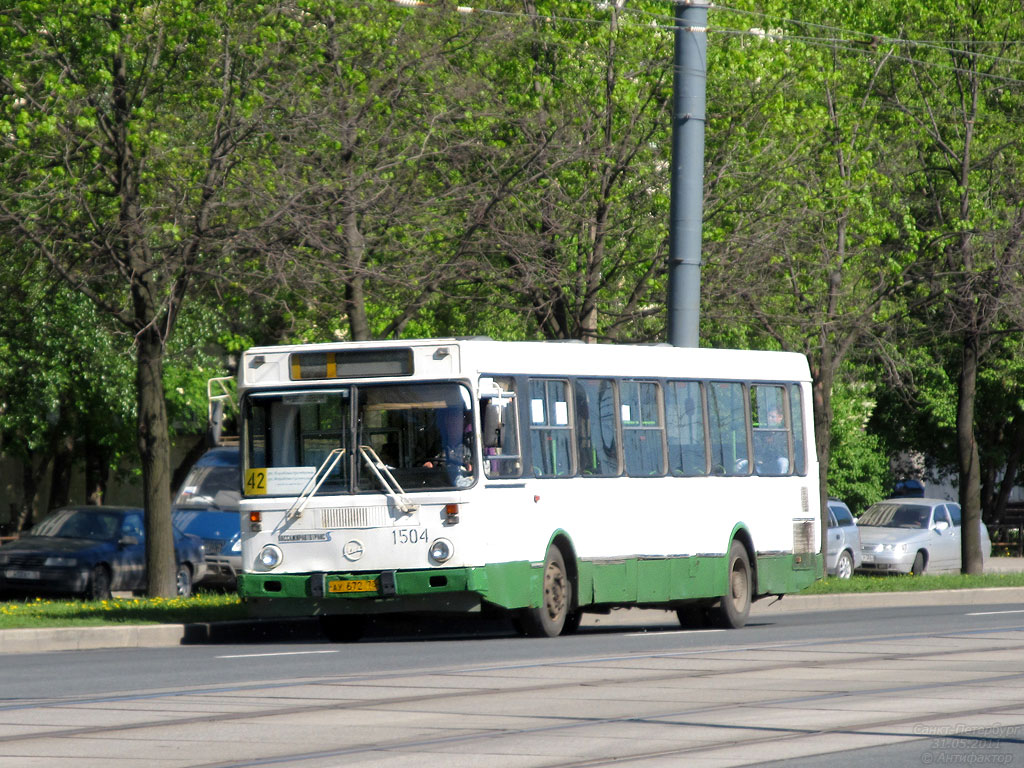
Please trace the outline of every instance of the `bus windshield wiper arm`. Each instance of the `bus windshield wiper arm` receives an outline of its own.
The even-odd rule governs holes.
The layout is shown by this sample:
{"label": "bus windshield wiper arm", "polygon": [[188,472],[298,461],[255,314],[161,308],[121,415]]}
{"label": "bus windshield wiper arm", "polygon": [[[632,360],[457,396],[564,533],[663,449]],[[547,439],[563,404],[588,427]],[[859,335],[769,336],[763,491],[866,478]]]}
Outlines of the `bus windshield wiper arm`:
{"label": "bus windshield wiper arm", "polygon": [[359,445],[359,452],[365,463],[375,477],[387,496],[403,514],[410,514],[418,509],[418,505],[414,504],[407,496],[404,490],[394,477],[390,470],[379,457],[371,446],[365,445]]}
{"label": "bus windshield wiper arm", "polygon": [[286,513],[284,520],[289,521],[301,517],[302,512],[310,499],[318,490],[337,465],[346,452],[345,448],[335,448],[329,452],[327,456],[311,477]]}

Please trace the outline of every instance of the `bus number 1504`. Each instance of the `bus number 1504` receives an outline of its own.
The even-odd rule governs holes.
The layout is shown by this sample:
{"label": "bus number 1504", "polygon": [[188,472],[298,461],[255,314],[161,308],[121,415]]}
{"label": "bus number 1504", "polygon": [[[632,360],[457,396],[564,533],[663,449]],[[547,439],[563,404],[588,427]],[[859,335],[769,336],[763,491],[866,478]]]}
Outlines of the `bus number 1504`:
{"label": "bus number 1504", "polygon": [[407,544],[426,543],[428,540],[428,533],[426,529],[412,528],[399,528],[392,531],[393,539],[393,544],[397,545],[402,544]]}

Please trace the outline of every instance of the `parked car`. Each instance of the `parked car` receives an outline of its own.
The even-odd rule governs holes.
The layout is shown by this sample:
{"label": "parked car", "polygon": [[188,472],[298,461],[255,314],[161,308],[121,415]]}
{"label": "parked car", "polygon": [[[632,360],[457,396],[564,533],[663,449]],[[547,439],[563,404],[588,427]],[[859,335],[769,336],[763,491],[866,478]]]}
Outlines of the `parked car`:
{"label": "parked car", "polygon": [[[920,574],[926,572],[958,572],[961,568],[961,509],[958,503],[940,499],[920,498],[895,498],[873,504],[858,520],[862,544],[862,562],[859,570],[867,572],[905,573]],[[987,562],[991,546],[987,528],[981,523],[981,542],[983,561]]]}
{"label": "parked car", "polygon": [[175,525],[184,531],[202,538],[205,549],[207,570],[202,585],[234,589],[241,566],[240,523],[238,510],[241,488],[238,447],[225,446],[209,449],[194,465],[179,489],[173,504],[173,517]]}
{"label": "parked car", "polygon": [[848,506],[838,499],[828,499],[828,530],[826,567],[829,574],[836,577],[848,579],[861,564],[861,539],[857,524]]}
{"label": "parked car", "polygon": [[[147,587],[145,545],[144,510],[132,507],[83,506],[59,509],[34,526],[27,534],[0,547],[0,596],[76,595],[89,599],[108,599],[113,591],[143,592]],[[174,528],[178,595],[190,596],[193,585],[205,574],[205,559],[201,540]]]}

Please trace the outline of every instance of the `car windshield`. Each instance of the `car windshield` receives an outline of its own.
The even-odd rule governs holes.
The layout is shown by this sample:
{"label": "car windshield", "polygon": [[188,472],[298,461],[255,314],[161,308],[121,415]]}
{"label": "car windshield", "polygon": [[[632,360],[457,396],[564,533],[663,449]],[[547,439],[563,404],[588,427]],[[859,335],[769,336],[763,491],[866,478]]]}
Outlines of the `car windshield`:
{"label": "car windshield", "polygon": [[111,540],[115,538],[120,528],[120,517],[115,514],[74,510],[61,510],[40,522],[30,530],[30,535],[67,538],[79,538],[95,540]]}
{"label": "car windshield", "polygon": [[931,516],[931,508],[925,505],[902,503],[880,503],[872,506],[862,515],[858,522],[861,527],[866,526],[909,529],[928,529]]}
{"label": "car windshield", "polygon": [[205,508],[216,508],[237,511],[240,494],[239,483],[239,471],[237,467],[225,466],[195,466],[189,473],[174,503],[178,507]]}

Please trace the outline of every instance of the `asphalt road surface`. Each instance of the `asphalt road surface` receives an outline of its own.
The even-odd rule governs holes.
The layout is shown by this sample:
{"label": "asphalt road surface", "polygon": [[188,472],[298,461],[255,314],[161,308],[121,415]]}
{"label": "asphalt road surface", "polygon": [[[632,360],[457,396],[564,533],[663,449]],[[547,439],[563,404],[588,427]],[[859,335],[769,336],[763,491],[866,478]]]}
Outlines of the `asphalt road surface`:
{"label": "asphalt road surface", "polygon": [[944,605],[756,615],[742,631],[683,631],[668,613],[632,611],[586,623],[578,635],[550,640],[518,638],[502,622],[405,622],[382,626],[358,644],[331,645],[309,630],[289,641],[0,655],[0,766],[73,766],[358,766],[533,767],[634,766],[831,765],[1007,765],[1024,763],[1024,605]]}

